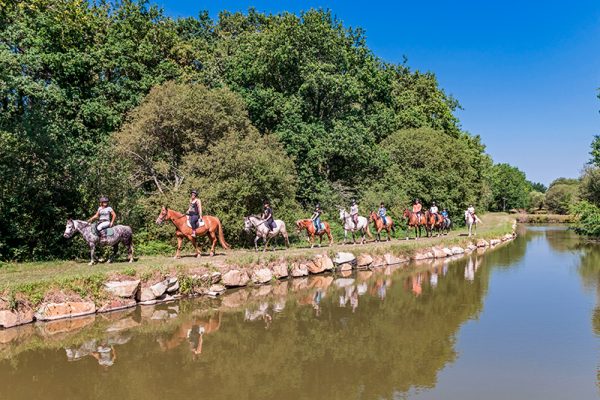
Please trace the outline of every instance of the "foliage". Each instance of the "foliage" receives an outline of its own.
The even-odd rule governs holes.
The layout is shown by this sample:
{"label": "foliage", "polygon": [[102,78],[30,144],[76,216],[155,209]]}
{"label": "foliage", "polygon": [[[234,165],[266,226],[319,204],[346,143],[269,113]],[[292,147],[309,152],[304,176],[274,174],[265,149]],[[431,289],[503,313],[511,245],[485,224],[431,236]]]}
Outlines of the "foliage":
{"label": "foliage", "polygon": [[545,197],[544,193],[534,190],[532,190],[529,194],[529,198],[528,203],[531,210],[539,210],[543,208],[545,203]]}
{"label": "foliage", "polygon": [[517,168],[505,163],[493,165],[491,172],[492,201],[491,208],[498,211],[527,208],[529,204],[529,194],[532,190],[531,186],[527,180],[524,173]]}
{"label": "foliage", "polygon": [[575,185],[560,183],[551,185],[546,193],[545,206],[551,211],[560,214],[567,214],[572,206],[577,200],[577,193],[578,187]]}
{"label": "foliage", "polygon": [[600,167],[591,165],[586,166],[580,179],[579,194],[580,198],[589,202],[596,205],[600,206]]}
{"label": "foliage", "polygon": [[529,182],[530,185],[533,191],[536,191],[542,193],[542,194],[546,192],[548,188],[542,183],[538,182]]}
{"label": "foliage", "polygon": [[595,135],[593,140],[591,144],[591,152],[590,150],[591,159],[589,163],[596,166],[596,167],[600,167],[600,135]]}
{"label": "foliage", "polygon": [[578,221],[575,227],[576,232],[580,234],[595,237],[600,237],[600,207],[599,207],[584,200],[572,206],[570,211],[578,217]]}

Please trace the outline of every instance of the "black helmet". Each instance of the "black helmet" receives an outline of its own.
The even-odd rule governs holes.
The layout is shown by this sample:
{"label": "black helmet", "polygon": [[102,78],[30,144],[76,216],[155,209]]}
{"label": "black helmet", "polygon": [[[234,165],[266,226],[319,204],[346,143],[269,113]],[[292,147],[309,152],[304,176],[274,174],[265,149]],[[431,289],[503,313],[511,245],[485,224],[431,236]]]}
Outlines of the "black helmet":
{"label": "black helmet", "polygon": [[108,197],[104,196],[100,197],[99,201],[100,203],[104,203],[104,202],[108,203],[109,201]]}
{"label": "black helmet", "polygon": [[352,205],[356,204],[356,200],[354,199],[352,199],[351,203]]}
{"label": "black helmet", "polygon": [[317,202],[315,208],[319,209],[320,208],[320,204],[318,203]]}
{"label": "black helmet", "polygon": [[417,198],[416,197],[414,201],[415,203],[419,202],[419,199]]}
{"label": "black helmet", "polygon": [[196,196],[198,195],[198,191],[194,189],[193,188],[190,192],[190,194],[195,194]]}
{"label": "black helmet", "polygon": [[268,200],[264,200],[263,205],[269,205],[270,204]]}
{"label": "black helmet", "polygon": [[434,202],[433,200],[432,205],[435,206],[436,204],[435,200]]}

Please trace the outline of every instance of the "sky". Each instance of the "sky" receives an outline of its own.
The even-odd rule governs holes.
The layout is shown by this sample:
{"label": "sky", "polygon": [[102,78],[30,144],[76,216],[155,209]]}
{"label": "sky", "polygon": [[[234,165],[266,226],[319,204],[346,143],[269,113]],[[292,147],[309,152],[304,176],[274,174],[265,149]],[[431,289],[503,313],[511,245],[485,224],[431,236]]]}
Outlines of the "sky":
{"label": "sky", "polygon": [[410,68],[434,72],[445,91],[458,99],[463,109],[457,112],[464,130],[481,136],[495,162],[506,162],[518,167],[527,174],[528,179],[548,184],[557,177],[578,177],[589,156],[590,144],[595,134],[600,134],[600,101],[597,96],[600,85],[600,0],[556,1],[449,1],[432,0],[425,2],[400,0],[361,2],[326,0],[289,1],[247,0],[151,0],[172,16],[197,16],[200,10],[208,10],[213,18],[222,10],[246,12],[251,6],[262,12],[275,13],[286,11],[295,13],[312,8],[328,9],[347,26],[363,28],[366,32],[367,42],[375,55],[388,62],[401,63],[406,55]]}

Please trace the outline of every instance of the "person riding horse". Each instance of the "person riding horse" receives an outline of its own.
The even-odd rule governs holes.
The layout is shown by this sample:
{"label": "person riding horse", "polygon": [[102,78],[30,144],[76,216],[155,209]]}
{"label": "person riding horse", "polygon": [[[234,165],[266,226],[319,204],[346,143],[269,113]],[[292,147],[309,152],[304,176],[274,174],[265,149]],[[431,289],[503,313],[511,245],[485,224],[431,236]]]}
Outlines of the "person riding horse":
{"label": "person riding horse", "polygon": [[474,221],[477,221],[479,219],[476,215],[475,213],[475,209],[473,205],[471,204],[470,204],[467,210],[467,211],[472,217]]}
{"label": "person riding horse", "polygon": [[354,224],[354,228],[357,229],[359,212],[358,206],[355,200],[352,200],[351,206],[350,209],[350,215]]}
{"label": "person riding horse", "polygon": [[100,205],[95,215],[88,219],[88,223],[90,223],[97,219],[99,221],[96,227],[97,233],[101,236],[105,235],[104,231],[108,228],[113,226],[116,218],[116,214],[112,208],[108,205],[109,201],[108,197],[103,196],[99,199]]}
{"label": "person riding horse", "polygon": [[384,226],[388,225],[387,224],[387,220],[386,215],[387,215],[387,211],[385,207],[383,202],[381,202],[378,212],[378,214],[382,220]]}
{"label": "person riding horse", "polygon": [[191,236],[195,238],[196,236],[196,230],[199,226],[199,221],[202,217],[202,205],[200,199],[198,199],[198,192],[195,190],[191,190],[190,195],[191,195],[190,204],[187,213],[186,213],[189,217],[192,232]]}
{"label": "person riding horse", "polygon": [[321,211],[320,206],[317,202],[315,209],[311,217],[311,219],[313,222],[315,228],[315,232],[317,233],[321,231],[321,221],[320,217],[322,213],[322,209]]}
{"label": "person riding horse", "polygon": [[416,214],[418,222],[419,221],[421,220],[422,210],[422,204],[421,204],[419,199],[418,198],[414,200],[413,207],[413,213]]}
{"label": "person riding horse", "polygon": [[434,215],[435,219],[435,223],[437,224],[439,219],[439,210],[436,204],[436,202],[432,202],[432,206],[430,208],[430,213]]}
{"label": "person riding horse", "polygon": [[442,213],[441,211],[441,216],[445,219],[443,220],[448,220],[449,216],[449,214],[446,208],[443,208]]}
{"label": "person riding horse", "polygon": [[265,201],[263,205],[264,210],[262,215],[262,219],[265,220],[265,224],[270,231],[274,230],[276,226],[275,225],[273,216],[273,212],[270,206],[269,201]]}

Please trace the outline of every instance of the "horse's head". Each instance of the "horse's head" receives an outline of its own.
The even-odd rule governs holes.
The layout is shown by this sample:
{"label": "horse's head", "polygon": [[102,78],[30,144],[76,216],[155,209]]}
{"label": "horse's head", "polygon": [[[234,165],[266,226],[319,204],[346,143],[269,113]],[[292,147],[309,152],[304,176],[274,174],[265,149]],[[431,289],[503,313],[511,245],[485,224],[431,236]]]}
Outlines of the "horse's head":
{"label": "horse's head", "polygon": [[403,213],[403,217],[405,218],[409,218],[410,216],[410,211],[407,209],[405,209]]}
{"label": "horse's head", "polygon": [[369,221],[371,222],[377,219],[378,217],[375,211],[371,210],[369,214]]}
{"label": "horse's head", "polygon": [[294,223],[296,224],[297,232],[300,232],[304,226],[303,220],[298,220]]}
{"label": "horse's head", "polygon": [[253,226],[252,222],[249,217],[244,217],[244,229],[246,232],[250,232],[251,231]]}
{"label": "horse's head", "polygon": [[72,219],[68,219],[66,224],[66,228],[64,233],[63,236],[65,238],[70,238],[75,234],[76,230],[76,228],[74,222],[73,223]]}
{"label": "horse's head", "polygon": [[343,220],[346,218],[346,210],[342,208],[339,211],[339,217],[342,221]]}
{"label": "horse's head", "polygon": [[156,224],[162,224],[162,222],[169,219],[168,214],[168,208],[165,206],[163,206],[159,215],[156,220]]}

